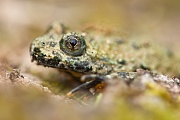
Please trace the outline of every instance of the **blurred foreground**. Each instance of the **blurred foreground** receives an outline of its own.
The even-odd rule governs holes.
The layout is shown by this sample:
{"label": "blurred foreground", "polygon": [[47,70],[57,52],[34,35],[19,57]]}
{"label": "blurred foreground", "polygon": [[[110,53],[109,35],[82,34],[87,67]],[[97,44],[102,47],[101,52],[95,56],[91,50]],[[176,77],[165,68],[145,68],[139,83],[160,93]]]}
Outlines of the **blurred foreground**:
{"label": "blurred foreground", "polygon": [[[121,1],[113,0],[112,2],[101,0],[97,2],[93,1],[84,1],[80,0],[76,1],[56,0],[38,0],[34,1],[26,0],[8,0],[4,1],[0,1],[0,60],[1,64],[0,69],[0,120],[32,120],[40,119],[44,120],[71,119],[83,119],[81,120],[88,119],[120,119],[124,120],[128,119],[147,120],[155,119],[166,120],[178,119],[180,116],[178,113],[180,109],[179,105],[180,101],[179,92],[180,94],[179,83],[179,79],[171,78],[164,76],[158,77],[157,81],[161,80],[160,84],[151,81],[154,79],[146,74],[140,75],[135,82],[130,88],[121,82],[111,83],[104,95],[102,100],[99,104],[91,105],[82,105],[81,101],[76,101],[65,97],[64,94],[76,85],[66,85],[59,88],[59,79],[63,78],[62,82],[65,84],[69,84],[68,77],[52,69],[48,69],[31,63],[29,52],[29,45],[34,38],[44,33],[48,25],[54,21],[61,21],[68,25],[72,28],[77,30],[86,24],[93,24],[103,26],[110,29],[115,28],[124,34],[133,37],[154,40],[172,50],[177,57],[180,57],[179,49],[180,43],[180,23],[180,1],[176,0],[150,0],[152,1],[144,0]],[[52,80],[51,85],[45,81]],[[20,69],[20,71],[13,72],[15,71],[13,69]],[[44,79],[45,83],[41,83]],[[53,86],[50,90],[49,86]],[[33,76],[39,76],[37,78]],[[178,63],[171,63],[176,64],[180,64]]]}

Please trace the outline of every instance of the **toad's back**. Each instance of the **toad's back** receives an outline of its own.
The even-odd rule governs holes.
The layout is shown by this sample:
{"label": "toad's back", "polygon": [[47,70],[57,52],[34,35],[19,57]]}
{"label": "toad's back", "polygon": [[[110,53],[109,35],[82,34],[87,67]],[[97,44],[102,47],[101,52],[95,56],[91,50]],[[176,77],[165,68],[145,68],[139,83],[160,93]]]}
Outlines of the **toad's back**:
{"label": "toad's back", "polygon": [[35,39],[32,43],[30,48],[30,52],[33,61],[34,59],[38,64],[50,67],[72,71],[85,74],[107,74],[115,72],[124,71],[128,72],[131,71],[135,71],[139,68],[143,69],[147,69],[155,72],[156,71],[165,73],[171,71],[175,74],[177,71],[177,66],[174,67],[171,60],[172,56],[163,48],[160,47],[152,41],[128,39],[124,39],[117,33],[111,33],[107,34],[106,31],[101,31],[97,29],[85,30],[82,32],[70,32],[60,23],[57,22],[52,25],[47,33]]}

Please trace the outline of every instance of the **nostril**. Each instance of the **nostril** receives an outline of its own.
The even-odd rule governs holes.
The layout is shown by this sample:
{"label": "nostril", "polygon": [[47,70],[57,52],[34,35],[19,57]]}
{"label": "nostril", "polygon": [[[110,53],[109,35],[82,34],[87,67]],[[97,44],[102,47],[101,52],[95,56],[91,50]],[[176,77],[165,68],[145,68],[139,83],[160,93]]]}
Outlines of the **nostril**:
{"label": "nostril", "polygon": [[45,46],[45,42],[41,42],[41,45],[44,46]]}

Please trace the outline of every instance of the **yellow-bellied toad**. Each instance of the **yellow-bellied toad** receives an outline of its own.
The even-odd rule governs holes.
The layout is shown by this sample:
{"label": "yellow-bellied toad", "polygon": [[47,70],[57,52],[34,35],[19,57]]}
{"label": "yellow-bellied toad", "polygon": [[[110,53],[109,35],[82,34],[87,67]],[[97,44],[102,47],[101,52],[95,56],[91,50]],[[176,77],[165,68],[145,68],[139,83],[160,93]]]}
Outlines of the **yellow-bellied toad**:
{"label": "yellow-bellied toad", "polygon": [[136,70],[140,68],[141,69],[149,70],[155,72],[166,72],[166,68],[162,69],[164,67],[169,67],[163,64],[171,58],[164,51],[152,42],[148,41],[137,40],[131,39],[123,39],[117,32],[113,32],[109,33],[108,32],[96,29],[87,29],[82,32],[74,32],[70,31],[62,24],[58,22],[54,22],[45,34],[39,37],[32,41],[30,48],[30,54],[32,58],[32,61],[36,61],[38,65],[42,65],[46,67],[51,67],[66,70],[70,72],[77,73],[85,83],[84,83],[73,90],[71,93],[81,88],[89,88],[93,87],[101,82],[106,79],[111,79],[112,76],[118,76],[130,79],[133,79],[133,77],[136,73]]}

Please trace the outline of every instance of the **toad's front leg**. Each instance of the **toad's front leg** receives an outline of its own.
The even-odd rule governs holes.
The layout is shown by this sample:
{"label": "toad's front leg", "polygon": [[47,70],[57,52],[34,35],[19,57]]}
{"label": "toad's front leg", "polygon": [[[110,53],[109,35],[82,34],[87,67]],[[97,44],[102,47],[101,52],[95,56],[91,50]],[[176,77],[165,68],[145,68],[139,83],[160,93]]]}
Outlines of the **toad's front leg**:
{"label": "toad's front leg", "polygon": [[87,90],[93,94],[94,94],[101,89],[103,89],[107,82],[105,82],[110,80],[117,79],[125,81],[128,84],[133,80],[137,73],[138,72],[116,72],[118,73],[114,73],[107,75],[93,75],[95,74],[89,75],[85,75],[81,77],[81,81],[84,82],[84,83],[78,86],[72,90],[68,93],[67,92],[67,96],[71,96],[75,93],[80,90]]}

